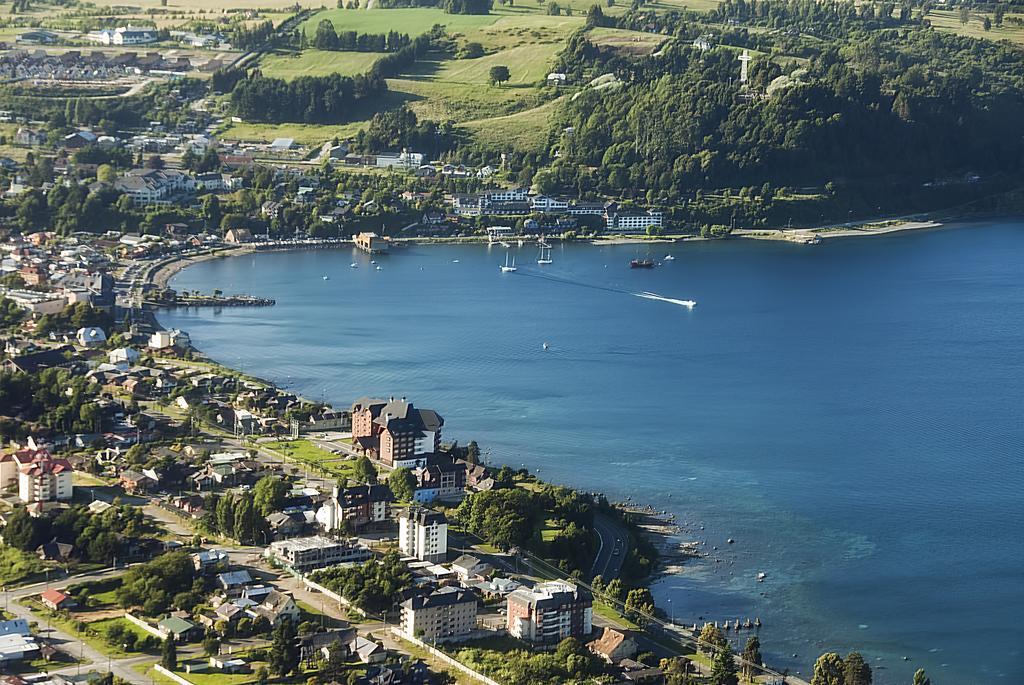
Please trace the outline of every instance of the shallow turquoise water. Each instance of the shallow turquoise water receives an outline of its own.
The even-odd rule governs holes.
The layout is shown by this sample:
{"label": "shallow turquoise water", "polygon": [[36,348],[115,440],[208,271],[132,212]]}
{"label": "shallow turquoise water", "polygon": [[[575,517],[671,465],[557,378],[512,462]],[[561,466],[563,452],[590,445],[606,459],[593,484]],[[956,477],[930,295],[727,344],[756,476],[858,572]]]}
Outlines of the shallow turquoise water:
{"label": "shallow turquoise water", "polygon": [[[341,405],[362,394],[403,395],[446,416],[446,436],[481,442],[492,460],[527,465],[549,479],[634,499],[677,513],[686,528],[682,539],[704,541],[711,556],[656,584],[659,603],[685,622],[759,616],[765,624],[760,640],[773,663],[806,673],[820,651],[860,649],[873,661],[877,683],[908,682],[913,669],[924,665],[937,683],[1023,683],[1024,665],[1014,628],[1024,607],[1022,464],[1024,437],[1024,222],[1006,221],[955,229],[805,246],[745,241],[658,246],[651,257],[671,252],[677,260],[648,272],[627,269],[629,259],[646,254],[635,247],[556,246],[553,266],[537,267],[532,245],[518,250],[519,273],[499,274],[505,251],[477,246],[418,246],[381,258],[381,272],[347,251],[263,254],[195,265],[175,278],[174,286],[276,297],[274,308],[179,311],[161,314],[161,322],[189,330],[195,343],[215,359]],[[699,302],[693,310],[628,294],[642,291]]]}

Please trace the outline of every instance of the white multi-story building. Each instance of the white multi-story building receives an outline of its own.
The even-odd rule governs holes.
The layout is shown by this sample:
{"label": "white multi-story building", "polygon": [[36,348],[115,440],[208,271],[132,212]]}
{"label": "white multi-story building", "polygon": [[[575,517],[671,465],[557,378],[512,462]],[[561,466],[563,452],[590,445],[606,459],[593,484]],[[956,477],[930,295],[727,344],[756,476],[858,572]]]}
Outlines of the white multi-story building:
{"label": "white multi-story building", "polygon": [[530,205],[532,210],[536,212],[547,213],[565,213],[568,209],[569,205],[568,200],[560,198],[555,198],[542,195],[538,195],[530,198]]}
{"label": "white multi-story building", "polygon": [[321,536],[314,536],[272,542],[266,552],[266,556],[273,558],[298,571],[307,571],[343,563],[364,561],[372,556],[370,550],[359,543],[347,541],[337,541]]}
{"label": "white multi-story building", "polygon": [[663,227],[663,214],[659,211],[649,210],[642,213],[609,213],[606,218],[607,231],[626,233],[633,232],[642,232],[651,227]]}
{"label": "white multi-story building", "polygon": [[401,631],[406,635],[429,643],[454,641],[468,637],[476,627],[477,601],[473,594],[460,588],[444,587],[429,595],[410,598],[401,604]]}
{"label": "white multi-story building", "polygon": [[129,196],[134,204],[140,206],[169,206],[172,202],[173,196],[180,193],[189,193],[195,190],[196,186],[195,179],[186,173],[171,169],[150,169],[143,168],[132,170],[115,181],[113,185],[115,189]]}
{"label": "white multi-story building", "polygon": [[73,496],[73,468],[67,460],[44,457],[21,467],[18,477],[19,499],[26,503],[64,501],[70,501]]}
{"label": "white multi-story building", "polygon": [[437,562],[444,561],[447,554],[447,536],[448,522],[443,513],[420,507],[413,506],[399,516],[399,549],[405,554],[424,561]]}

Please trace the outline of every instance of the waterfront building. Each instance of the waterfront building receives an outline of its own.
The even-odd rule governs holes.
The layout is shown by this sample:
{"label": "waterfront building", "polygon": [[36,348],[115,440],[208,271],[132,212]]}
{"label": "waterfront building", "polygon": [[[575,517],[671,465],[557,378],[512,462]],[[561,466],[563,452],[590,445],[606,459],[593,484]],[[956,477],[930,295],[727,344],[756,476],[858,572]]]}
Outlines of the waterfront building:
{"label": "waterfront building", "polygon": [[421,507],[414,506],[402,512],[399,518],[399,548],[402,553],[424,561],[435,562],[445,561],[447,554],[447,537],[448,523],[445,514]]}
{"label": "waterfront building", "polygon": [[388,520],[389,504],[395,499],[388,485],[363,485],[345,488],[334,487],[331,497],[316,511],[315,519],[328,532],[339,530],[343,527],[345,521],[349,521],[355,530],[370,524],[381,524]]}
{"label": "waterfront building", "polygon": [[592,597],[587,591],[570,583],[559,581],[553,581],[538,584],[531,589],[520,588],[507,596],[507,629],[510,635],[528,642],[544,645],[553,645],[568,637],[586,638],[592,632]]}
{"label": "waterfront building", "polygon": [[352,426],[353,442],[365,452],[392,468],[404,467],[408,468],[421,467],[427,465],[427,456],[436,452],[439,448],[444,420],[436,411],[428,409],[417,409],[403,398],[399,401],[392,398],[388,401],[363,398],[354,403],[352,409]]}

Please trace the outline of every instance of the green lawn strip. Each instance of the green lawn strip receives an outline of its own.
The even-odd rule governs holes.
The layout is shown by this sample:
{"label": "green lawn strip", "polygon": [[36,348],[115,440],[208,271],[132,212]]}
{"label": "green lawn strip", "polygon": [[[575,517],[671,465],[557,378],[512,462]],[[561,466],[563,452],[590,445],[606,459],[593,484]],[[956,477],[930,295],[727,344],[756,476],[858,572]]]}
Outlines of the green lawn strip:
{"label": "green lawn strip", "polygon": [[[78,629],[77,622],[61,614],[52,612],[36,601],[25,597],[20,602],[26,606],[36,615],[41,628],[48,624],[55,628],[78,638],[101,653],[114,658],[123,658],[142,655],[142,652],[126,652],[121,647],[112,645],[106,640],[101,631],[118,620],[141,635],[149,635],[143,631],[122,618],[105,619],[92,623],[87,624],[88,630],[83,632]],[[99,631],[94,627],[100,625]]]}
{"label": "green lawn strip", "polygon": [[321,76],[335,73],[350,76],[367,73],[375,61],[385,53],[306,50],[300,53],[269,55],[261,60],[260,68],[267,77],[289,80],[302,76]]}
{"label": "green lawn strip", "polygon": [[595,599],[593,603],[593,612],[598,615],[623,627],[635,630],[640,630],[640,627],[633,622],[623,616],[613,607],[599,600]]}
{"label": "green lawn strip", "polygon": [[319,23],[325,19],[331,21],[336,31],[357,31],[358,33],[385,34],[391,31],[407,34],[412,37],[428,32],[435,23],[445,25],[449,31],[461,31],[495,23],[499,15],[495,13],[484,15],[471,15],[449,14],[438,8],[396,8],[390,9],[364,10],[328,9],[315,14],[300,24],[299,29],[305,32],[310,40],[314,37]]}

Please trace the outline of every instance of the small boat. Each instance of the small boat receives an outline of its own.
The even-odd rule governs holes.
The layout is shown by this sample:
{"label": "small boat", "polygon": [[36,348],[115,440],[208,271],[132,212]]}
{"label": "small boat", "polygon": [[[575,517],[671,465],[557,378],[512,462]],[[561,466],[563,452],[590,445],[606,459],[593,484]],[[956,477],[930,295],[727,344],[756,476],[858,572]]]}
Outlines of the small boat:
{"label": "small boat", "polygon": [[371,265],[375,265],[376,263],[376,261],[375,260],[371,260],[370,263]]}
{"label": "small boat", "polygon": [[453,265],[454,264],[458,264],[459,262],[458,258],[457,259],[452,260]]}
{"label": "small boat", "polygon": [[537,264],[542,265],[546,265],[554,263],[550,256],[551,247],[541,242],[541,245],[538,259],[537,260]]}
{"label": "small boat", "polygon": [[517,241],[517,243],[518,247],[522,247],[524,245],[524,241],[521,239]]}
{"label": "small boat", "polygon": [[504,273],[515,272],[517,269],[515,265],[515,260],[508,251],[506,254],[506,260],[504,265],[500,265],[500,271]]}
{"label": "small boat", "polygon": [[548,342],[544,342],[542,345],[542,347],[544,350],[548,350],[549,348],[549,344]]}
{"label": "small boat", "polygon": [[767,578],[767,574],[764,572],[759,572],[756,577],[758,582],[763,582]]}
{"label": "small boat", "polygon": [[382,271],[382,267],[378,265],[377,267],[376,265],[376,271]]}
{"label": "small boat", "polygon": [[324,275],[322,278],[322,280],[326,281],[329,280],[329,276],[328,275]]}
{"label": "small boat", "polygon": [[354,262],[350,264],[350,268],[356,269],[354,268],[359,268],[359,264],[355,262]]}
{"label": "small boat", "polygon": [[675,259],[675,257],[670,254],[668,255],[666,255],[663,259],[663,261],[674,261]]}
{"label": "small boat", "polygon": [[633,259],[630,263],[630,268],[635,269],[649,269],[654,268],[655,264],[652,260],[646,259]]}

